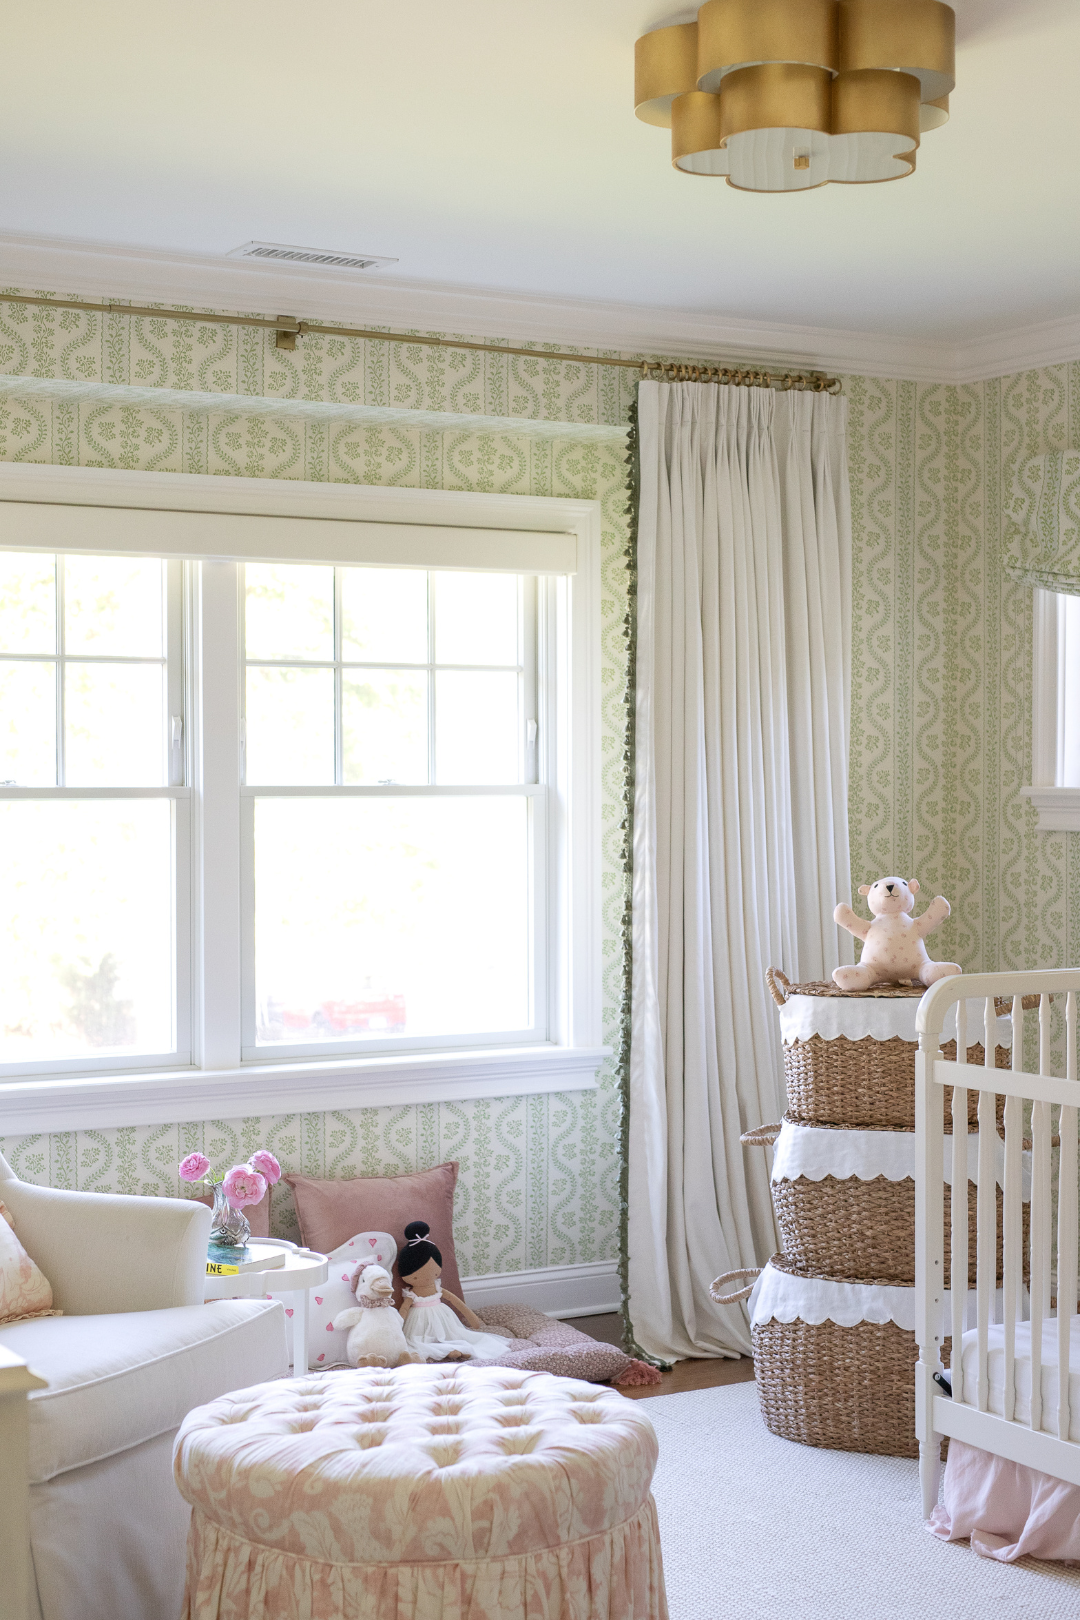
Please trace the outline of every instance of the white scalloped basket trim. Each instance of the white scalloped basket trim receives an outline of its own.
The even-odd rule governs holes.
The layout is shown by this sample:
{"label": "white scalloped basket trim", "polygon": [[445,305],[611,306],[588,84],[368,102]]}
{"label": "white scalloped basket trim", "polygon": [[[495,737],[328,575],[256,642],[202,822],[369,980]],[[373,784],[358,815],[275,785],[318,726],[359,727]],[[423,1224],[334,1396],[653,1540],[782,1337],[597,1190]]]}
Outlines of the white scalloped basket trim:
{"label": "white scalloped basket trim", "polygon": [[[792,1276],[769,1263],[763,1268],[747,1304],[752,1328],[774,1321],[787,1324],[799,1321],[815,1327],[829,1321],[841,1327],[852,1327],[864,1322],[879,1324],[892,1323],[906,1332],[916,1331],[916,1288],[842,1282],[820,1277],[807,1278]],[[965,1328],[976,1326],[977,1294],[971,1289],[968,1294]],[[943,1330],[949,1332],[951,1322],[951,1293],[943,1292]],[[996,1292],[995,1320],[1001,1308],[1001,1289]]]}
{"label": "white scalloped basket trim", "polygon": [[[775,1146],[771,1174],[772,1182],[805,1179],[816,1183],[826,1179],[871,1181],[881,1176],[892,1182],[916,1179],[917,1151],[914,1131],[871,1131],[824,1129],[784,1120]],[[979,1137],[978,1132],[967,1135],[968,1181],[979,1183]],[[1004,1188],[1005,1166],[1005,1146],[995,1131],[993,1138],[996,1183]],[[1022,1200],[1030,1199],[1031,1155],[1026,1151],[1021,1154]],[[952,1185],[952,1137],[944,1138],[944,1181]]]}
{"label": "white scalloped basket trim", "polygon": [[[814,1036],[828,1041],[842,1036],[854,1041],[869,1038],[880,1041],[896,1038],[917,1044],[916,1017],[921,1001],[915,998],[831,997],[794,994],[778,1009],[782,1041],[787,1044],[808,1040]],[[964,1004],[967,1010],[967,1046],[983,1043],[985,1031],[985,1000],[969,997]],[[1012,1047],[1012,1022],[1009,1016],[995,1018],[995,1045]],[[943,1045],[956,1037],[956,1005],[946,1015],[942,1036]]]}

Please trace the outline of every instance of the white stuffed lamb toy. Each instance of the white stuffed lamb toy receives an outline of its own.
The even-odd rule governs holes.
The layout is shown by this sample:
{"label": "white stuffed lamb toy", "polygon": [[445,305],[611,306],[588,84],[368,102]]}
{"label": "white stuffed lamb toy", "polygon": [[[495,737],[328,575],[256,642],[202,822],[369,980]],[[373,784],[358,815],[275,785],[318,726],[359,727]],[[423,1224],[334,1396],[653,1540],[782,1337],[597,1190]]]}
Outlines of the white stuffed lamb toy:
{"label": "white stuffed lamb toy", "polygon": [[833,920],[865,943],[859,965],[838,967],[831,976],[843,991],[867,990],[877,985],[902,980],[917,980],[928,987],[942,978],[963,972],[959,964],[931,961],[924,943],[925,936],[942,924],[952,911],[946,898],[938,895],[918,919],[911,915],[920,886],[917,880],[890,876],[860,886],[859,893],[866,897],[873,920],[863,921],[846,903],[837,904]]}
{"label": "white stuffed lamb toy", "polygon": [[403,1363],[418,1363],[422,1358],[410,1350],[404,1335],[402,1319],[394,1305],[392,1277],[384,1267],[374,1262],[364,1262],[357,1269],[351,1281],[358,1305],[338,1313],[333,1322],[334,1330],[349,1330],[345,1354],[351,1367],[370,1366],[395,1367]]}

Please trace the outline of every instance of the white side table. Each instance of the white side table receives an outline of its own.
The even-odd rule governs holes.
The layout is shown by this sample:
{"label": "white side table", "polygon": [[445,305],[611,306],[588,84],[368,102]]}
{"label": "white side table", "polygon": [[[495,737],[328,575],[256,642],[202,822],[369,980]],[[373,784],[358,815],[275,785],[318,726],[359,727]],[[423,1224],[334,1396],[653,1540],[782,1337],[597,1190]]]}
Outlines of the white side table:
{"label": "white side table", "polygon": [[329,1258],[325,1255],[276,1239],[253,1239],[249,1247],[285,1251],[285,1266],[248,1270],[235,1275],[207,1276],[205,1280],[204,1299],[208,1301],[221,1299],[264,1297],[292,1294],[292,1302],[286,1308],[292,1326],[293,1376],[298,1377],[308,1372],[308,1290],[325,1282],[328,1276]]}

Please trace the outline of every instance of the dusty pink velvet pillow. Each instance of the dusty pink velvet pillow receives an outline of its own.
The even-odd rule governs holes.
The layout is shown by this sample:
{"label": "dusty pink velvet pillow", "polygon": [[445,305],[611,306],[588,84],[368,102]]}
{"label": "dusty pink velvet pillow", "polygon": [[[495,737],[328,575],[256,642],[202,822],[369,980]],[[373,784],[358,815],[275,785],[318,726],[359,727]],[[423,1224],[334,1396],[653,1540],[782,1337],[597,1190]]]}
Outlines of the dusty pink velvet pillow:
{"label": "dusty pink velvet pillow", "polygon": [[303,1244],[319,1252],[329,1253],[360,1231],[389,1231],[401,1249],[404,1244],[404,1226],[415,1219],[428,1222],[431,1240],[442,1253],[442,1284],[460,1298],[461,1290],[453,1244],[453,1200],[459,1166],[455,1160],[424,1171],[394,1177],[324,1180],[289,1174],[282,1178],[293,1190]]}

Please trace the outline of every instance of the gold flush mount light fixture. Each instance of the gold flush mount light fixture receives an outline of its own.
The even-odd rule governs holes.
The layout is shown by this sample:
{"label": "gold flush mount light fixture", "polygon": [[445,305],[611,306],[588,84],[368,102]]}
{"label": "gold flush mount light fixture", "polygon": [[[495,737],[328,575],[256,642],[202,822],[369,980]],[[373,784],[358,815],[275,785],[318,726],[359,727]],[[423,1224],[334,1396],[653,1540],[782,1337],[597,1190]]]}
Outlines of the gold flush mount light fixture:
{"label": "gold flush mount light fixture", "polygon": [[672,129],[672,165],[683,174],[724,178],[737,189],[766,192],[800,191],[832,182],[867,183],[903,178],[913,172],[921,136],[947,122],[954,84],[955,15],[952,8],[938,0],[706,0],[694,22],[658,29],[637,39],[635,57],[635,111],[644,122]]}

